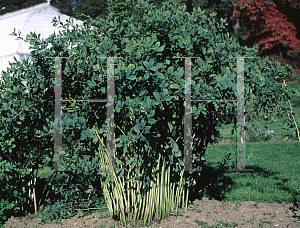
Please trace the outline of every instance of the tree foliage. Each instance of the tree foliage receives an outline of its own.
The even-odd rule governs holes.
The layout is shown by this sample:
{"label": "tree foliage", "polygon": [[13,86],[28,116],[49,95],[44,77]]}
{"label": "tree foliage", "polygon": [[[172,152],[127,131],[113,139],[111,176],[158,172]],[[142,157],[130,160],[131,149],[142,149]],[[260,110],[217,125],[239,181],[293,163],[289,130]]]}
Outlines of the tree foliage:
{"label": "tree foliage", "polygon": [[[106,12],[103,3],[103,1],[87,0],[82,1],[82,0],[77,1],[69,0],[57,0],[55,1],[51,1],[50,4],[54,7],[60,10],[61,13],[64,14],[71,16],[75,16],[73,9],[75,6],[82,13],[84,13],[93,17],[101,15]],[[4,0],[0,1],[0,15],[1,15],[19,10],[34,6],[38,4],[44,3],[48,1],[45,0]],[[93,15],[92,13],[93,10]],[[77,18],[80,19],[82,18]]]}
{"label": "tree foliage", "polygon": [[[107,15],[107,8],[106,4],[104,0],[87,0],[83,1],[79,1],[75,6],[76,9],[80,12],[90,16],[93,18],[95,18],[99,16],[104,17]],[[79,17],[78,19],[84,19]]]}
{"label": "tree foliage", "polygon": [[[290,22],[288,20],[287,16],[278,11],[275,4],[272,0],[266,0],[260,1],[256,0],[252,1],[248,0],[236,0],[233,2],[237,8],[231,19],[242,19],[244,23],[245,23],[251,26],[251,29],[247,32],[243,38],[244,40],[251,39],[257,41],[259,49],[259,53],[262,54],[266,50],[272,50],[287,47],[289,49],[287,53],[289,55],[300,52],[300,45],[299,47],[300,40],[296,36],[296,27]],[[294,4],[295,7],[298,4]]]}
{"label": "tree foliage", "polygon": [[20,10],[24,8],[30,7],[44,2],[44,0],[3,0],[1,1],[0,2],[0,15],[18,10]]}

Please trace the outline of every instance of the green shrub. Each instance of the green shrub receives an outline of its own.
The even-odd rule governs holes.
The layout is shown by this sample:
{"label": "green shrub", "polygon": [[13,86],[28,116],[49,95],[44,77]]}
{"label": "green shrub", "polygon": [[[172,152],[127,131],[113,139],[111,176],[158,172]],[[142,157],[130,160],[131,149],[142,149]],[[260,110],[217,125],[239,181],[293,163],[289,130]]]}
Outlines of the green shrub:
{"label": "green shrub", "polygon": [[263,127],[257,124],[256,125],[252,124],[252,125],[248,131],[246,129],[246,141],[254,142],[263,141],[261,140],[267,141],[273,138],[275,135],[274,131],[270,131],[265,127]]}

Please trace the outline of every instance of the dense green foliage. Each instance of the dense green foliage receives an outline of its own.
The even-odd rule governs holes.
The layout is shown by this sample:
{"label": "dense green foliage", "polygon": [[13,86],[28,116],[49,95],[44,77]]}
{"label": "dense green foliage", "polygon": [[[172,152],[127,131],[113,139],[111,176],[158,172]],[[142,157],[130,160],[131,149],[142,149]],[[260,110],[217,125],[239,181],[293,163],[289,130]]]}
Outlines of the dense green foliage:
{"label": "dense green foliage", "polygon": [[[69,57],[62,59],[62,99],[106,99],[106,58],[99,57],[122,57],[115,60],[115,115],[116,161],[125,166],[117,171],[117,175],[126,177],[129,169],[135,171],[135,167],[142,167],[145,173],[141,178],[146,190],[154,175],[151,168],[156,166],[158,157],[162,156],[171,168],[173,182],[179,179],[176,169],[183,169],[184,99],[184,60],[175,57],[201,57],[192,61],[192,100],[235,100],[237,91],[236,72],[236,56],[249,57],[256,57],[257,47],[250,48],[241,46],[226,33],[222,33],[225,23],[224,19],[221,24],[215,22],[215,14],[206,17],[200,8],[194,8],[192,14],[182,12],[182,6],[178,7],[168,1],[159,9],[142,1],[135,5],[129,0],[118,5],[110,4],[108,19],[87,19],[83,26],[75,26],[70,22],[62,25],[54,18],[54,25],[65,28],[60,34],[54,34],[42,41],[37,34],[30,34],[25,38],[32,45],[31,62],[25,60],[13,63],[3,77],[0,113],[2,119],[0,127],[1,147],[0,167],[7,178],[15,178],[17,190],[21,180],[17,178],[21,170],[31,170],[30,179],[36,177],[38,170],[52,163],[54,146],[53,142],[54,128],[54,89],[55,74],[54,56]],[[73,103],[62,103],[63,143],[65,147],[64,166],[72,169],[72,173],[76,176],[78,163],[92,164],[97,160],[95,152],[99,145],[98,136],[91,130],[94,125],[101,136],[106,130],[106,105],[85,102]],[[258,109],[262,109],[270,116],[283,116],[289,108],[286,102],[290,96],[290,90],[281,84],[283,80],[297,75],[290,67],[271,62],[267,59],[245,59],[245,90],[246,106],[252,101]],[[200,169],[201,165],[200,157],[205,153],[208,143],[217,141],[219,134],[219,128],[223,122],[235,121],[236,109],[233,103],[199,102],[193,104],[193,168]],[[188,185],[193,184],[200,173],[186,173],[183,183]],[[8,181],[3,190],[7,192],[10,188]],[[84,166],[86,175],[93,171]],[[22,79],[27,81],[26,87],[21,83]],[[283,122],[289,123],[286,119],[282,118]],[[113,175],[108,175],[108,181]],[[94,170],[94,174],[101,175]],[[13,208],[17,210],[17,204]]]}

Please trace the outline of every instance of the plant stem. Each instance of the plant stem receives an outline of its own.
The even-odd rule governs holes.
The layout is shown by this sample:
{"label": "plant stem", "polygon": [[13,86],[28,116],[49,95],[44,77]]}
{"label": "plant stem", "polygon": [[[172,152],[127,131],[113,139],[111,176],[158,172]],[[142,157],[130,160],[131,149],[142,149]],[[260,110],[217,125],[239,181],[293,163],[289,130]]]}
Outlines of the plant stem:
{"label": "plant stem", "polygon": [[[299,141],[300,143],[300,136],[299,129],[296,122],[294,115],[293,114],[293,118],[297,131]],[[291,110],[292,113],[293,111],[292,106],[290,102],[290,101],[287,102],[289,103]],[[284,81],[284,85],[287,86],[285,82],[285,79]]]}

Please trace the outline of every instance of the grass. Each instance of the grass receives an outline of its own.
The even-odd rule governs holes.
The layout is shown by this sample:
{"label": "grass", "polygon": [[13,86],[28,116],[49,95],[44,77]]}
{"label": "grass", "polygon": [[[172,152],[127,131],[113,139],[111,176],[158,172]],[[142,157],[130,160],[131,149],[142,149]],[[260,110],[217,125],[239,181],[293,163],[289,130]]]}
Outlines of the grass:
{"label": "grass", "polygon": [[[210,189],[215,188],[215,193],[227,200],[241,200],[261,202],[293,202],[295,197],[300,200],[300,189],[299,185],[300,181],[300,172],[299,168],[300,162],[300,142],[279,142],[275,143],[265,142],[260,142],[245,145],[245,154],[247,159],[245,164],[246,168],[253,168],[255,172],[228,172],[221,176],[221,180],[211,186]],[[232,144],[223,145],[209,146],[205,156],[209,167],[216,170],[219,166],[218,162],[222,160],[226,152],[231,152],[234,154],[233,148],[236,145]],[[231,161],[231,165],[235,160],[234,155]],[[212,174],[212,179],[217,177]],[[232,166],[231,168],[236,168]]]}
{"label": "grass", "polygon": [[231,224],[229,223],[225,220],[225,222],[216,220],[217,223],[216,226],[208,226],[208,223],[203,221],[197,221],[197,225],[200,226],[202,227],[200,228],[214,228],[229,227],[237,227],[238,224],[236,223]]}

